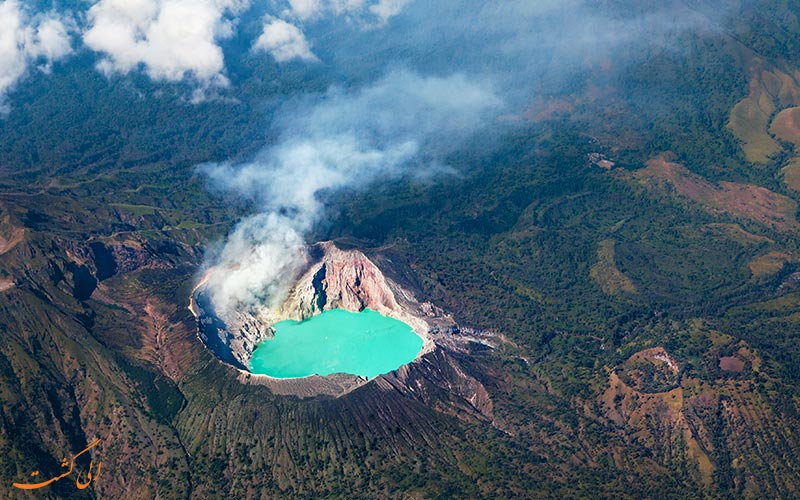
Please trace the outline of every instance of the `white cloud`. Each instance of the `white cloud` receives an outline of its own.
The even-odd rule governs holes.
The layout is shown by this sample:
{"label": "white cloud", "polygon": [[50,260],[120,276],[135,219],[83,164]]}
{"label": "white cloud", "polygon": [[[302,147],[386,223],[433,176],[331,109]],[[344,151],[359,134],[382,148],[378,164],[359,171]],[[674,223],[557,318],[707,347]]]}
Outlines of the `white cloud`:
{"label": "white cloud", "polygon": [[379,26],[385,24],[390,17],[397,15],[410,0],[288,0],[288,7],[281,12],[282,19],[270,18],[265,24],[262,33],[252,48],[270,52],[278,63],[293,59],[318,60],[311,51],[311,46],[305,34],[297,23],[312,23],[325,18],[345,17],[350,21],[369,26]]}
{"label": "white cloud", "polygon": [[379,0],[378,2],[370,6],[369,9],[383,24],[390,18],[400,13],[404,6],[411,0]]}
{"label": "white cloud", "polygon": [[63,21],[54,17],[43,19],[38,25],[33,40],[32,49],[35,56],[44,58],[48,63],[62,58],[72,53],[70,41],[70,36],[67,28]]}
{"label": "white cloud", "polygon": [[354,14],[362,12],[367,2],[366,0],[288,0],[289,8],[286,14],[297,18],[304,21],[330,14],[337,15]]}
{"label": "white cloud", "polygon": [[346,16],[361,17],[361,21],[372,21],[366,18],[371,14],[382,24],[391,17],[398,14],[410,0],[288,0],[288,8],[283,13],[283,17],[292,17],[302,21],[308,21],[327,16]]}
{"label": "white cloud", "polygon": [[53,15],[29,17],[16,0],[0,1],[0,110],[6,93],[24,76],[30,63],[39,63],[42,69],[48,69],[53,61],[64,57],[72,52],[67,28],[62,21]]}
{"label": "white cloud", "polygon": [[294,59],[309,60],[317,60],[316,56],[312,53],[310,44],[301,30],[292,24],[280,19],[274,19],[265,23],[263,31],[259,38],[255,42],[253,48],[256,50],[262,50],[270,52],[277,62],[282,62]]}
{"label": "white cloud", "polygon": [[249,0],[101,0],[88,11],[90,27],[84,34],[84,41],[88,47],[105,55],[97,67],[106,74],[127,73],[141,67],[155,80],[179,81],[185,78],[191,78],[205,85],[214,83],[223,84],[227,82],[224,76],[224,57],[219,41],[230,37],[233,32],[231,16],[247,6]]}
{"label": "white cloud", "polygon": [[306,20],[311,18],[318,14],[322,9],[322,0],[289,0],[289,3],[291,11],[295,16],[302,20]]}

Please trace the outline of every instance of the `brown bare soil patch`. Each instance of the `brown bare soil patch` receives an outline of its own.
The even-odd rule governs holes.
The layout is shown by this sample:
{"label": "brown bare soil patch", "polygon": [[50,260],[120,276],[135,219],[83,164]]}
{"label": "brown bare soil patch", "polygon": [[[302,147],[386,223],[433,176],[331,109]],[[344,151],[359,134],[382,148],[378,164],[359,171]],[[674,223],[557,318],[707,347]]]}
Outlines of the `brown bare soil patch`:
{"label": "brown bare soil patch", "polygon": [[13,280],[6,278],[0,278],[0,292],[4,292],[14,287],[15,285]]}
{"label": "brown bare soil patch", "polygon": [[800,107],[793,107],[781,111],[775,118],[770,126],[770,130],[774,135],[780,139],[794,144],[800,147]]}
{"label": "brown bare soil patch", "polygon": [[[719,456],[714,450],[727,451],[734,459],[731,465],[738,470],[746,470],[747,464],[766,464],[764,452],[779,447],[789,453],[798,447],[797,430],[781,420],[766,391],[756,390],[761,385],[745,377],[725,376],[712,380],[702,380],[691,375],[691,371],[682,373],[680,383],[667,391],[650,393],[639,390],[627,383],[617,369],[610,370],[607,384],[597,400],[601,414],[616,425],[619,439],[645,447],[651,460],[665,467],[679,467],[683,474],[689,475],[710,488],[714,483],[715,467],[722,462],[711,461],[708,457]],[[798,491],[797,476],[792,465],[780,460],[770,460],[766,474],[791,491]],[[758,372],[761,362],[758,354],[741,341],[736,351],[727,356],[742,363],[741,370]],[[747,479],[741,498],[760,498],[760,483]],[[712,331],[715,345],[718,341],[731,348],[731,337]],[[720,363],[721,353],[711,351],[713,363]],[[767,372],[759,372],[769,385],[774,381]],[[739,369],[739,364],[735,361],[723,361],[731,368]],[[652,358],[643,351],[631,357],[624,365],[640,355]],[[717,431],[721,425],[730,430],[721,435]],[[704,496],[699,490],[696,496]]]}
{"label": "brown bare soil patch", "polygon": [[14,227],[11,231],[9,235],[0,235],[0,255],[1,255],[9,251],[13,248],[18,244],[23,241],[25,232],[24,228]]}
{"label": "brown bare soil patch", "polygon": [[734,372],[738,373],[743,371],[745,366],[745,362],[738,357],[734,356],[724,356],[719,359],[719,365],[722,370],[730,372]]}
{"label": "brown bare soil patch", "polygon": [[600,398],[606,417],[625,429],[626,437],[644,445],[651,451],[655,460],[663,465],[667,465],[677,458],[675,442],[685,442],[685,460],[695,468],[690,472],[705,484],[710,484],[714,468],[708,454],[714,449],[710,434],[703,424],[696,416],[696,409],[712,408],[716,406],[717,395],[713,393],[707,385],[694,381],[687,381],[684,387],[677,387],[667,392],[655,393],[643,393],[625,383],[616,373],[612,372],[609,378],[607,390]]}
{"label": "brown bare soil patch", "polygon": [[603,154],[594,152],[587,155],[590,162],[599,167],[608,170],[612,169],[616,163],[608,159]]}
{"label": "brown bare soil patch", "polygon": [[697,203],[707,211],[716,214],[724,214],[751,220],[781,231],[792,231],[800,229],[796,216],[797,205],[794,200],[759,186],[729,182],[712,183],[703,177],[693,173],[680,164],[669,162],[662,158],[647,161],[647,168],[633,172],[632,177],[647,187],[660,188],[664,191],[671,192]]}

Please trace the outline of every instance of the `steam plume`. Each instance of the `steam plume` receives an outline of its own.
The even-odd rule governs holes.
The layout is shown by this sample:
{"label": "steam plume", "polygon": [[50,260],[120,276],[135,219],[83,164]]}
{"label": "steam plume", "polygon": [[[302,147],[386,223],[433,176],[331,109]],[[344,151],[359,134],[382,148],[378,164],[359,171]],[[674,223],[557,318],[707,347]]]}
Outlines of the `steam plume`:
{"label": "steam plume", "polygon": [[[270,17],[274,31],[262,36],[254,48],[271,52],[278,60],[305,59],[336,66],[331,73],[349,75],[351,80],[366,80],[397,63],[428,73],[453,73],[448,77],[424,77],[412,71],[394,71],[355,93],[336,88],[310,103],[288,110],[282,115],[279,139],[251,163],[206,166],[206,171],[216,186],[247,196],[262,209],[259,214],[241,221],[215,256],[209,286],[218,311],[262,304],[275,307],[283,298],[291,278],[303,261],[304,238],[325,212],[319,195],[331,190],[363,189],[378,180],[427,174],[440,167],[449,150],[477,131],[492,112],[499,113],[501,105],[514,113],[526,109],[535,93],[562,92],[565,86],[582,84],[581,74],[604,58],[619,66],[636,64],[654,51],[668,51],[676,33],[715,30],[713,20],[679,2],[641,6],[631,11],[584,0],[512,0],[499,4],[473,0],[451,2],[387,1],[376,3],[293,0],[287,19],[303,21],[305,29],[292,28],[293,24]],[[340,12],[335,6],[349,5],[358,11],[367,5],[382,5],[391,21],[365,29],[356,27],[330,33],[324,18]]]}
{"label": "steam plume", "polygon": [[256,202],[263,211],[240,222],[215,257],[208,284],[216,309],[223,313],[237,307],[265,304],[273,308],[280,303],[293,276],[303,261],[304,236],[319,219],[325,209],[319,195],[326,191],[365,188],[379,179],[427,175],[441,167],[441,161],[447,151],[474,133],[501,104],[488,82],[470,82],[465,76],[426,77],[407,71],[392,71],[373,85],[353,93],[335,88],[313,102],[293,110],[283,122],[283,130],[277,143],[265,150],[252,163],[211,165],[203,167],[216,186],[239,193]]}

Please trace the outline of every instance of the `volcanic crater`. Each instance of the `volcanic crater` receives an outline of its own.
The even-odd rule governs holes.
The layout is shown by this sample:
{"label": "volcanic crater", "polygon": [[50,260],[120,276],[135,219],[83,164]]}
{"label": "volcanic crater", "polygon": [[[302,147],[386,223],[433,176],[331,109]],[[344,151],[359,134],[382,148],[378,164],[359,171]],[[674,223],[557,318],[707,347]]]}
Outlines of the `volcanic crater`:
{"label": "volcanic crater", "polygon": [[[239,382],[267,386],[275,394],[305,397],[340,397],[368,383],[374,383],[388,391],[395,391],[425,400],[428,393],[444,389],[478,414],[491,420],[492,406],[486,388],[459,363],[458,358],[467,355],[475,344],[494,347],[494,334],[459,327],[449,314],[430,303],[418,301],[406,269],[379,253],[373,255],[377,265],[360,250],[340,248],[332,242],[322,242],[309,247],[305,265],[279,308],[242,309],[226,315],[215,312],[205,283],[196,288],[189,306],[198,321],[198,336],[220,361],[237,368]],[[290,379],[279,379],[252,373],[248,370],[249,361],[258,344],[274,335],[274,323],[285,320],[301,321],[336,308],[358,313],[367,308],[408,324],[423,340],[423,346],[415,360],[391,372],[371,379],[345,373]]]}

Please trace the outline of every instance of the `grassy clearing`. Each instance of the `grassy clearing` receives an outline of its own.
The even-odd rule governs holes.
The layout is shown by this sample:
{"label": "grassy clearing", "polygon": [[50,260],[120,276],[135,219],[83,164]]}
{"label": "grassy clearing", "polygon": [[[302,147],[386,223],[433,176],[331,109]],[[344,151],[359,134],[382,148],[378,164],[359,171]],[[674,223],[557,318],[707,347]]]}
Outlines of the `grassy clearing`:
{"label": "grassy clearing", "polygon": [[771,313],[790,313],[796,311],[800,306],[800,292],[793,292],[777,298],[754,304],[748,307],[754,310],[770,312]]}
{"label": "grassy clearing", "polygon": [[793,161],[793,162],[783,168],[781,172],[782,172],[783,180],[787,187],[791,189],[796,191],[800,191],[800,158]]}
{"label": "grassy clearing", "polygon": [[796,147],[800,147],[800,107],[793,107],[784,110],[777,114],[770,127],[770,132],[780,139],[787,142],[793,143]]}
{"label": "grassy clearing", "polygon": [[800,140],[800,130],[790,126],[793,121],[793,112],[782,111],[776,118],[774,123],[770,126],[770,118],[779,109],[800,105],[800,87],[793,76],[778,70],[771,71],[758,71],[753,77],[750,83],[750,94],[735,105],[731,112],[728,127],[741,142],[747,160],[754,163],[766,163],[771,155],[781,150],[780,144],[770,136],[770,131],[780,138],[789,142]]}
{"label": "grassy clearing", "polygon": [[711,236],[724,238],[732,240],[745,246],[761,244],[765,242],[772,243],[773,241],[766,237],[751,233],[745,230],[738,224],[722,223],[712,223],[701,226],[700,231]]}
{"label": "grassy clearing", "polygon": [[773,251],[757,257],[749,263],[749,267],[753,276],[756,277],[766,276],[774,274],[780,271],[786,263],[793,260],[791,256],[785,253]]}
{"label": "grassy clearing", "polygon": [[140,205],[117,203],[112,203],[109,205],[115,208],[124,210],[129,212],[135,216],[139,216],[152,215],[156,213],[157,208],[152,206],[146,205]]}
{"label": "grassy clearing", "polygon": [[181,223],[174,227],[174,229],[195,229],[205,227],[209,225],[193,221],[182,221]]}
{"label": "grassy clearing", "polygon": [[622,292],[631,293],[636,293],[637,291],[635,284],[617,268],[615,260],[615,240],[607,239],[599,242],[597,253],[597,263],[590,269],[590,276],[598,283],[605,294],[610,295],[615,295]]}
{"label": "grassy clearing", "polygon": [[780,151],[780,146],[767,132],[770,116],[774,110],[774,106],[767,95],[759,92],[746,98],[735,105],[730,116],[729,127],[736,137],[742,141],[742,146],[747,160],[754,163],[766,163],[771,155]]}

